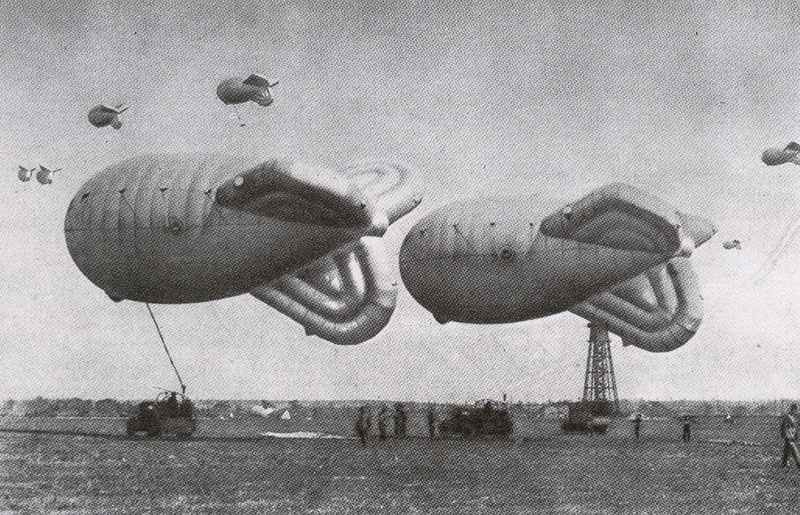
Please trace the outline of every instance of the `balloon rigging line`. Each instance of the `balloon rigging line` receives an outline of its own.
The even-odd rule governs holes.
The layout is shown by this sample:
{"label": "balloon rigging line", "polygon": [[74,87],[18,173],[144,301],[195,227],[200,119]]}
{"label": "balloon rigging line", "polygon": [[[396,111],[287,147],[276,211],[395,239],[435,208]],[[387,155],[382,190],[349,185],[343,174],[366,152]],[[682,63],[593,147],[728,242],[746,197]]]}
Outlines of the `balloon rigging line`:
{"label": "balloon rigging line", "polygon": [[149,303],[145,302],[146,307],[153,322],[157,331],[159,337],[162,343],[164,349],[181,386],[182,393],[185,393],[186,387],[175,364],[159,326],[152,310]]}

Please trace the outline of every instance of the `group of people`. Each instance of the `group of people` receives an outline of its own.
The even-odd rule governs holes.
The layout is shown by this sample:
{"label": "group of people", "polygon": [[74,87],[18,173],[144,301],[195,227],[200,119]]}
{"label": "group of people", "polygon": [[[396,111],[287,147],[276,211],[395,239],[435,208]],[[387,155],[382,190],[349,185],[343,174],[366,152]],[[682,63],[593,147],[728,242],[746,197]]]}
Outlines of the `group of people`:
{"label": "group of people", "polygon": [[[800,469],[800,452],[797,448],[799,416],[797,403],[792,403],[787,413],[782,416],[780,427],[780,436],[783,441],[783,449],[781,461],[782,468],[788,467],[789,459],[793,459],[797,468]],[[691,416],[684,415],[678,419],[682,422],[682,442],[689,442],[691,439]],[[633,420],[634,434],[635,438],[639,440],[641,432],[642,416],[638,412]],[[725,419],[725,423],[732,424],[732,417],[728,414]]]}
{"label": "group of people", "polygon": [[[355,424],[355,432],[362,444],[365,445],[372,434],[373,417],[369,406],[364,405],[359,408]],[[394,412],[391,417],[393,422],[393,438],[406,438],[408,429],[408,414],[405,406],[401,401],[394,404]],[[389,436],[388,428],[389,418],[389,408],[382,404],[375,419],[375,424],[377,428],[377,435],[380,440],[386,440]],[[435,435],[436,415],[433,407],[431,407],[428,412],[427,420],[429,433],[432,439]]]}
{"label": "group of people", "polygon": [[[359,408],[358,415],[355,426],[356,433],[361,441],[362,445],[366,445],[368,439],[372,433],[372,417],[369,406],[364,405]],[[405,406],[400,402],[396,402],[393,417],[393,434],[395,438],[402,438],[406,436],[407,432],[407,416]],[[386,405],[382,405],[376,418],[376,423],[379,439],[384,440],[388,437],[387,424],[388,426],[389,411]]]}
{"label": "group of people", "polygon": [[[781,467],[787,467],[791,456],[794,460],[795,464],[800,470],[800,452],[797,446],[799,417],[798,404],[793,403],[781,419],[780,430],[780,435],[784,443],[781,463]],[[359,408],[355,426],[356,433],[364,446],[372,433],[372,419],[370,408],[365,405]],[[404,438],[407,434],[407,415],[405,407],[402,402],[396,402],[393,418],[395,438]],[[382,405],[378,413],[376,423],[379,440],[385,440],[388,436],[387,428],[388,418],[388,409],[386,405]],[[683,442],[691,442],[691,429],[692,415],[683,415],[678,419],[681,423],[682,433],[681,438]],[[427,422],[430,439],[436,438],[436,415],[435,410],[431,405],[427,414]],[[642,415],[638,412],[633,419],[634,436],[638,441],[641,437]],[[726,423],[732,423],[732,419],[729,414],[725,419]]]}

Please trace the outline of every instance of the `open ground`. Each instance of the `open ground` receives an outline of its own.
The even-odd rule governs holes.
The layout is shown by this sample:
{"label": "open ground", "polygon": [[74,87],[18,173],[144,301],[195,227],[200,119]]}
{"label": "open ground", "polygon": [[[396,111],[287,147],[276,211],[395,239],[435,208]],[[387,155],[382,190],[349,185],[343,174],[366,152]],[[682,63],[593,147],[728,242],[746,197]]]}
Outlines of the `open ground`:
{"label": "open ground", "polygon": [[354,440],[290,440],[263,438],[258,431],[310,429],[311,421],[297,421],[288,425],[261,419],[203,421],[196,438],[188,441],[128,439],[122,435],[123,419],[77,419],[3,420],[0,427],[46,431],[93,431],[96,436],[41,433],[0,432],[0,510],[60,510],[84,512],[203,511],[313,512],[438,511],[480,513],[515,512],[634,512],[664,513],[792,511],[795,506],[800,470],[779,468],[780,447],[774,418],[736,419],[731,426],[716,418],[696,419],[691,444],[681,443],[676,420],[645,420],[642,440],[633,440],[629,420],[616,420],[606,436],[560,435],[557,421],[516,416],[516,438],[504,441],[429,440],[419,435],[403,440],[372,441],[364,449]]}

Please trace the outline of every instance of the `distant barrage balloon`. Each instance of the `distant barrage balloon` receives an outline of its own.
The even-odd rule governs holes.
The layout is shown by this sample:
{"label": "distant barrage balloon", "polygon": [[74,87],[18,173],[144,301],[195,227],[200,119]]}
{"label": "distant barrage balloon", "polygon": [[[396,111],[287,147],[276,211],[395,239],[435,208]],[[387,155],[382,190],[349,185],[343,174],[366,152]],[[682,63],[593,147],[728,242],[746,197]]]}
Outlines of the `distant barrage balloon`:
{"label": "distant barrage balloon", "polygon": [[88,112],[88,121],[95,127],[101,128],[102,127],[111,126],[115,129],[120,129],[122,125],[119,115],[126,111],[129,107],[123,107],[123,104],[120,104],[115,107],[111,107],[103,104],[95,106]]}
{"label": "distant barrage balloon", "polygon": [[263,75],[253,74],[246,79],[242,79],[237,77],[225,79],[219,83],[216,91],[218,98],[226,104],[239,104],[251,101],[265,107],[273,104],[273,98],[270,89],[279,83],[270,83]]}
{"label": "distant barrage balloon", "polygon": [[44,166],[40,165],[39,170],[36,175],[36,179],[40,184],[45,185],[52,184],[54,175],[54,174],[62,169],[58,168],[60,169],[51,170]]}
{"label": "distant barrage balloon", "polygon": [[775,166],[791,162],[800,165],[800,144],[791,141],[787,146],[782,149],[778,148],[769,148],[763,151],[762,156],[762,162],[769,166]]}
{"label": "distant barrage balloon", "polygon": [[18,177],[21,182],[28,182],[31,178],[35,167],[32,169],[28,169],[22,166],[18,166]]}
{"label": "distant barrage balloon", "polygon": [[734,249],[741,250],[741,242],[738,240],[730,240],[723,243],[723,247],[728,250]]}

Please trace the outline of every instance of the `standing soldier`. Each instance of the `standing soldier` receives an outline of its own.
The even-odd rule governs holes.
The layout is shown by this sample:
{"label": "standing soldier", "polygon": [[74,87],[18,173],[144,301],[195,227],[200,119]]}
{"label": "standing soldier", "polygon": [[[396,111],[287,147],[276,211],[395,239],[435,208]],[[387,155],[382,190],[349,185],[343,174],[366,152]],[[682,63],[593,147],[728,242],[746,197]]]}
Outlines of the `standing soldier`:
{"label": "standing soldier", "polygon": [[691,417],[688,415],[684,415],[681,417],[682,425],[682,442],[690,442],[691,438]]}
{"label": "standing soldier", "polygon": [[365,406],[360,406],[358,412],[358,414],[355,425],[355,431],[362,445],[362,446],[366,446],[365,414]]}
{"label": "standing soldier", "polygon": [[364,427],[365,439],[369,440],[370,432],[371,434],[372,420],[371,413],[368,406],[364,406],[365,413],[364,422]]}
{"label": "standing soldier", "polygon": [[406,430],[407,420],[404,406],[402,402],[398,402],[395,404],[394,427],[394,433],[395,437],[400,438],[404,438],[406,435]]}
{"label": "standing soldier", "polygon": [[379,439],[382,441],[386,439],[387,434],[386,430],[387,424],[387,407],[383,404],[378,416],[377,424],[379,435]]}
{"label": "standing soldier", "polygon": [[798,450],[796,445],[797,435],[797,412],[798,406],[796,403],[792,403],[788,412],[782,417],[780,430],[781,436],[784,441],[783,453],[781,463],[782,467],[788,466],[789,455],[791,454],[798,468],[800,468],[800,458],[798,455]]}
{"label": "standing soldier", "polygon": [[371,429],[371,418],[368,406],[364,405],[359,408],[359,414],[357,424],[357,433],[363,446],[366,446],[368,441]]}
{"label": "standing soldier", "polygon": [[634,421],[634,429],[635,439],[638,441],[640,438],[640,433],[642,418],[641,413],[637,413],[635,416]]}
{"label": "standing soldier", "polygon": [[435,429],[436,415],[435,408],[433,404],[431,404],[428,411],[427,416],[427,420],[429,436],[432,441],[435,437]]}

